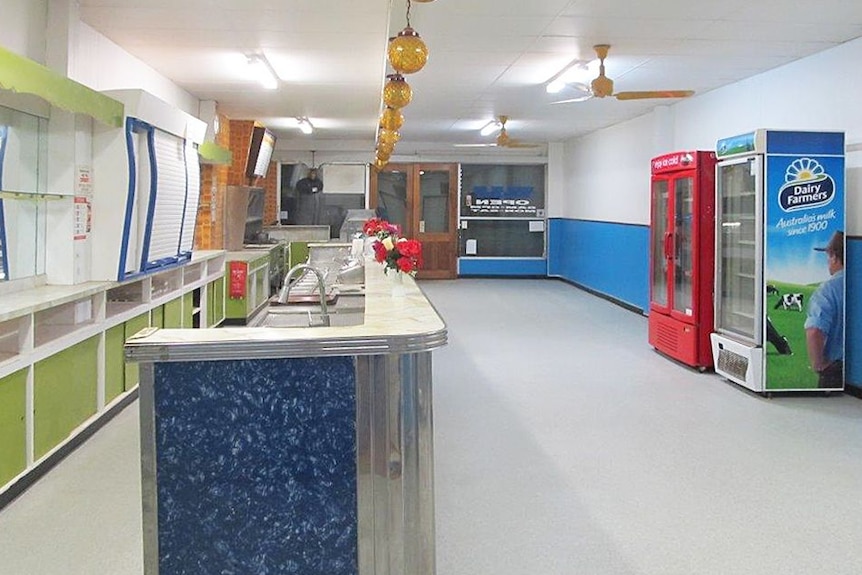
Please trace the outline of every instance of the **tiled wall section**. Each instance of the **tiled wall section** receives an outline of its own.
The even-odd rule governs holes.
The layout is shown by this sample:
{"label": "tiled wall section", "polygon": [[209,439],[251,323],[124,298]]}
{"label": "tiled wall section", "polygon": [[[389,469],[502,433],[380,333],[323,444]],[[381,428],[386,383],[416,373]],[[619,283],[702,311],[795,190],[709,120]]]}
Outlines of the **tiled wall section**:
{"label": "tiled wall section", "polygon": [[[223,217],[223,194],[228,181],[230,166],[205,164],[201,166],[201,194],[196,226],[195,249],[201,250],[222,248],[224,244]],[[228,148],[230,144],[230,123],[225,117],[220,115],[219,119],[221,128],[216,138],[216,143],[224,148]]]}
{"label": "tiled wall section", "polygon": [[[248,185],[245,170],[254,122],[249,120],[231,120],[219,115],[221,128],[216,140],[217,145],[230,149],[233,160],[230,165],[215,165],[205,164],[201,166],[201,195],[196,227],[195,250],[220,249],[224,247],[224,198],[227,185]],[[266,224],[277,223],[277,177],[278,163],[272,162],[268,171],[267,178],[259,179],[253,184],[262,187],[266,190],[266,199],[264,216]]]}

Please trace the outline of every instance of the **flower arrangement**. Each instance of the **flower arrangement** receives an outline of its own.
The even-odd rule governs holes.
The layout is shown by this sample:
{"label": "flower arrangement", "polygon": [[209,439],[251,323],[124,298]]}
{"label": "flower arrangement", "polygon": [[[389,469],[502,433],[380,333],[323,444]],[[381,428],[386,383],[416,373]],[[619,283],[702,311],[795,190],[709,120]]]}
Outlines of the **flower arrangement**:
{"label": "flower arrangement", "polygon": [[377,238],[372,247],[374,251],[376,261],[384,265],[384,274],[393,269],[396,273],[406,273],[414,277],[422,264],[422,247],[420,241],[400,237],[401,230],[398,226],[379,218],[370,218],[363,226],[363,232],[368,236]]}

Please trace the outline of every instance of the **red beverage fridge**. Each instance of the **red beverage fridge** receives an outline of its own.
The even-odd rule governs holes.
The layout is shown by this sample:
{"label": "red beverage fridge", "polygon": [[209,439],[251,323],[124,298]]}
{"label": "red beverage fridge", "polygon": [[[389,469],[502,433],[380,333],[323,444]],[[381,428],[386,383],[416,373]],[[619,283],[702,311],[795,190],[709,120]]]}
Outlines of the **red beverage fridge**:
{"label": "red beverage fridge", "polygon": [[672,358],[703,371],[713,367],[710,334],[713,330],[714,316],[713,302],[715,249],[715,153],[707,151],[683,151],[660,156],[652,159],[651,178],[650,276],[649,343],[659,351]]}

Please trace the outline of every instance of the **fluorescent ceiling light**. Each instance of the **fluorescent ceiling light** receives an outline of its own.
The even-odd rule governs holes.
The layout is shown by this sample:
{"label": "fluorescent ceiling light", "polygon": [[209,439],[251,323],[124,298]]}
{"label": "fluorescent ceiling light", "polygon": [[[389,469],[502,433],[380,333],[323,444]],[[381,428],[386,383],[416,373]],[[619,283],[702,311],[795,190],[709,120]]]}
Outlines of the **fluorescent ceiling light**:
{"label": "fluorescent ceiling light", "polygon": [[546,93],[558,93],[564,89],[566,85],[572,82],[584,82],[590,80],[590,72],[588,66],[588,62],[578,59],[574,59],[548,80],[546,84]]}
{"label": "fluorescent ceiling light", "polygon": [[492,134],[499,129],[499,122],[496,120],[491,120],[486,125],[481,128],[480,133],[481,136],[487,136]]}
{"label": "fluorescent ceiling light", "polygon": [[558,93],[564,89],[566,85],[564,81],[558,78],[559,79],[554,80],[550,82],[546,85],[546,92],[554,94]]}
{"label": "fluorescent ceiling light", "polygon": [[299,128],[303,133],[308,135],[313,133],[313,126],[310,121],[306,118],[297,118]]}
{"label": "fluorescent ceiling light", "polygon": [[263,54],[253,54],[248,56],[248,63],[252,68],[258,82],[266,89],[275,89],[278,87],[279,79],[271,65]]}

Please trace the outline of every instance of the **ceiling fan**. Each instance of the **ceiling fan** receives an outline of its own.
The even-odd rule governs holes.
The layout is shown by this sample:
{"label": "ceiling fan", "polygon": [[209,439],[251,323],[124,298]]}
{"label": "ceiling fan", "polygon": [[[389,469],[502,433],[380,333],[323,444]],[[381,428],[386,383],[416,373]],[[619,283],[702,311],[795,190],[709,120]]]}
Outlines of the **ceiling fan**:
{"label": "ceiling fan", "polygon": [[531,148],[540,147],[540,144],[526,143],[510,138],[506,128],[506,124],[509,118],[506,114],[498,116],[499,132],[494,143],[470,144],[455,144],[456,147],[494,147],[517,148]]}
{"label": "ceiling fan", "polygon": [[695,92],[691,90],[669,90],[635,91],[614,92],[614,81],[606,76],[604,63],[611,45],[605,44],[594,45],[594,49],[600,62],[599,75],[593,79],[589,86],[582,84],[573,84],[574,89],[579,93],[577,97],[551,102],[557,104],[582,101],[593,97],[597,98],[614,97],[619,100],[629,100],[663,98],[683,98],[692,96]]}

